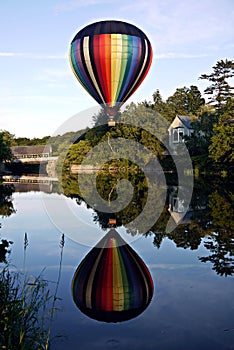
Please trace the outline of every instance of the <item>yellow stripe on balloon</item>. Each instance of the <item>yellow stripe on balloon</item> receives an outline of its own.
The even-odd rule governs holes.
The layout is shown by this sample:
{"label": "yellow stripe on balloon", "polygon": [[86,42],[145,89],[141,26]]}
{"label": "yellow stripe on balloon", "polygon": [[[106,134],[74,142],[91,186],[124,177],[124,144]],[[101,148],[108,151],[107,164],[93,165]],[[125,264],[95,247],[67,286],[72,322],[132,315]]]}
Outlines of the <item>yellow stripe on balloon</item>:
{"label": "yellow stripe on balloon", "polygon": [[111,34],[111,102],[112,106],[114,106],[116,102],[119,83],[120,73],[121,73],[122,53],[122,35],[120,34]]}
{"label": "yellow stripe on balloon", "polygon": [[116,244],[116,240],[113,240],[113,253],[112,257],[113,261],[113,311],[120,311],[124,310],[124,293],[122,277],[121,270],[121,265]]}
{"label": "yellow stripe on balloon", "polygon": [[89,37],[84,37],[83,46],[84,55],[86,66],[87,68],[92,81],[99,95],[103,102],[104,104],[105,102],[104,98],[100,90],[96,80],[95,76],[93,72],[93,70],[89,53]]}

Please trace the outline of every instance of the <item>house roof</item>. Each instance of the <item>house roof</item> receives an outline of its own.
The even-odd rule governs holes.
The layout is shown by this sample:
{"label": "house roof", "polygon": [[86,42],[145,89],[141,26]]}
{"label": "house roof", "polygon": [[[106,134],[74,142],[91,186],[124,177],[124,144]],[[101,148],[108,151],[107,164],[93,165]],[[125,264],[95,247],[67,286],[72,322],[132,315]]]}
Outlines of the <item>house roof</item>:
{"label": "house roof", "polygon": [[191,120],[189,116],[178,115],[177,117],[178,117],[181,121],[188,129],[192,129],[191,122]]}
{"label": "house roof", "polygon": [[37,145],[35,146],[16,146],[12,147],[12,149],[13,155],[26,154],[38,154],[47,153],[51,153],[52,150],[50,145]]}

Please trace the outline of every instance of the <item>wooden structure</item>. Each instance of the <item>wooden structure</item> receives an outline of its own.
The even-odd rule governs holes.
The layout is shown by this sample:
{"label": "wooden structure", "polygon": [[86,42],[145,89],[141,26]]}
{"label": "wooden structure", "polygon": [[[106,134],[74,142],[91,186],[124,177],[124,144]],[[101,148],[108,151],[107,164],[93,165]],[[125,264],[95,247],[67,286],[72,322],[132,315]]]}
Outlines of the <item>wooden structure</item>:
{"label": "wooden structure", "polygon": [[52,153],[52,147],[49,145],[38,145],[34,146],[16,146],[12,147],[13,158],[16,159],[22,160],[23,159],[33,159],[37,158],[37,159],[50,157]]}

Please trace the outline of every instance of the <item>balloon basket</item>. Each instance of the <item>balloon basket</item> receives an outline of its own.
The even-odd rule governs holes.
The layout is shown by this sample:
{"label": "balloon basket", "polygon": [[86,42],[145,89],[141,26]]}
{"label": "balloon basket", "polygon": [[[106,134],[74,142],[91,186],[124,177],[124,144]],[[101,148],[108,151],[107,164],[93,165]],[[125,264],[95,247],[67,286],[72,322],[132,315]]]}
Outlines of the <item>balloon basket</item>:
{"label": "balloon basket", "polygon": [[116,122],[114,121],[108,121],[108,126],[111,127],[115,126],[116,124]]}

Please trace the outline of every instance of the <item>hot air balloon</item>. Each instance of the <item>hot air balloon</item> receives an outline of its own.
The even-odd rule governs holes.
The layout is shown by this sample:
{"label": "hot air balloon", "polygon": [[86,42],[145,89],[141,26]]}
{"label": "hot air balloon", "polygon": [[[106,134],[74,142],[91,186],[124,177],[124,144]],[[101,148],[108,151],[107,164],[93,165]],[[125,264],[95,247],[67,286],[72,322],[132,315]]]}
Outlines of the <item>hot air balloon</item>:
{"label": "hot air balloon", "polygon": [[123,103],[130,97],[143,81],[150,67],[152,60],[152,48],[149,40],[145,34],[138,28],[131,24],[115,20],[107,20],[94,23],[87,26],[78,32],[72,40],[70,50],[70,60],[73,71],[77,79],[88,92],[97,102],[103,106],[109,118],[109,125],[115,125],[114,121],[114,117]]}
{"label": "hot air balloon", "polygon": [[74,275],[72,283],[72,291],[73,299],[78,308],[85,314],[91,318],[101,321],[108,322],[119,322],[131,319],[142,313],[148,306],[152,298],[154,289],[153,280],[147,267],[143,261],[135,251],[125,242],[114,228],[112,228],[87,255],[79,265]]}

